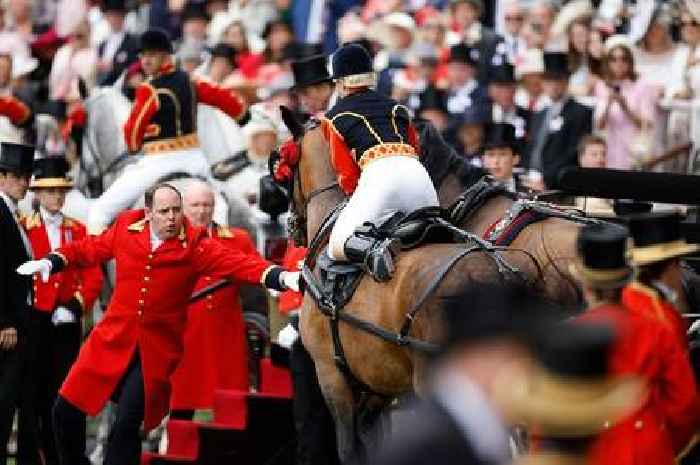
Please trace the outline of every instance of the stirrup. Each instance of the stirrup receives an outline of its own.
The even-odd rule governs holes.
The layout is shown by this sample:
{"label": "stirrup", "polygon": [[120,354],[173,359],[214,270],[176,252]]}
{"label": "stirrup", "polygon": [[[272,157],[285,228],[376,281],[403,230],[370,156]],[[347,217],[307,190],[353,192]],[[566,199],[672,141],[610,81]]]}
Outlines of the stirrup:
{"label": "stirrup", "polygon": [[395,238],[387,238],[380,242],[376,242],[366,255],[364,263],[366,269],[376,281],[383,282],[390,280],[393,276],[395,269],[394,256],[400,251],[400,241]]}

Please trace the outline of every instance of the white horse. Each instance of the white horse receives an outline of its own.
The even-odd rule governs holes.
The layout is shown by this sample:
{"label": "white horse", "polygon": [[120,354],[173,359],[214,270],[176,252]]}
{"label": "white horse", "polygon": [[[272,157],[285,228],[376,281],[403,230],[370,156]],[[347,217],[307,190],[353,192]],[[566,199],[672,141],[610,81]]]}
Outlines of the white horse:
{"label": "white horse", "polygon": [[[99,195],[110,186],[126,166],[136,161],[143,154],[129,154],[123,136],[123,127],[131,110],[131,104],[116,85],[94,90],[91,96],[84,102],[88,116],[84,137],[79,172],[76,179],[76,187],[92,197]],[[239,125],[217,109],[201,104],[198,107],[197,127],[200,144],[210,166],[242,149],[245,142]],[[216,197],[214,220],[220,223],[243,227],[254,232],[251,222],[252,211],[242,199],[226,197],[220,184],[212,179],[206,179],[215,187]],[[176,173],[176,175],[168,177],[170,181],[188,178],[190,173]],[[133,206],[138,207],[142,205],[142,199]]]}

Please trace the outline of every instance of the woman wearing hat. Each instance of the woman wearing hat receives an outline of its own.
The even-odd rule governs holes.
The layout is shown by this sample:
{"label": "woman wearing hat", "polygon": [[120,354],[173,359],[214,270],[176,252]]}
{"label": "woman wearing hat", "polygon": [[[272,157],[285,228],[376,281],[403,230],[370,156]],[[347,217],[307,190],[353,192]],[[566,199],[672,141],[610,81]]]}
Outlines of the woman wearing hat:
{"label": "woman wearing hat", "polygon": [[369,272],[379,281],[390,279],[394,267],[390,241],[381,242],[356,236],[355,229],[367,221],[375,221],[392,209],[407,213],[422,207],[435,206],[439,204],[435,189],[427,172],[420,162],[418,137],[407,108],[371,89],[377,83],[369,53],[361,45],[351,44],[341,47],[333,56],[333,77],[337,82],[338,102],[327,112],[322,124],[323,132],[330,144],[332,163],[337,173],[340,187],[351,198],[337,219],[331,234],[328,250],[331,258],[367,264]]}
{"label": "woman wearing hat", "polygon": [[681,345],[687,348],[687,336],[688,324],[682,316],[681,309],[683,287],[681,275],[680,258],[700,251],[700,245],[687,243],[681,234],[680,216],[675,213],[651,213],[631,217],[628,222],[632,237],[633,243],[630,253],[632,262],[638,269],[638,274],[635,280],[626,287],[622,295],[623,303],[630,308],[644,314],[667,327],[677,335]]}
{"label": "woman wearing hat", "polygon": [[612,374],[639,376],[646,382],[648,394],[640,408],[618,424],[604,423],[605,430],[593,445],[590,463],[596,465],[670,465],[689,440],[698,417],[696,385],[685,350],[671,331],[625,305],[622,299],[623,288],[633,279],[634,270],[627,260],[628,232],[624,227],[608,224],[588,225],[579,232],[578,243],[579,258],[573,269],[582,285],[584,295],[589,307],[577,320],[581,322],[604,322],[612,325],[619,336],[610,354],[609,367]]}
{"label": "woman wearing hat", "polygon": [[[48,464],[58,464],[51,418],[51,410],[59,389],[78,354],[81,345],[83,313],[91,310],[102,286],[102,274],[99,266],[57,273],[44,282],[34,275],[34,294],[33,307],[30,314],[32,344],[31,359],[27,361],[32,365],[33,390],[30,394],[32,407],[29,412],[21,412],[20,416],[27,414],[35,416],[34,422],[38,425],[42,448]],[[61,212],[67,192],[72,188],[72,182],[66,177],[70,167],[63,157],[49,157],[35,161],[33,178],[30,187],[39,203],[37,211],[23,219],[22,223],[26,231],[35,256],[43,256],[69,242],[84,239],[87,235],[85,226],[76,220],[68,217]]]}
{"label": "woman wearing hat", "polygon": [[681,11],[680,18],[682,45],[677,48],[670,74],[675,77],[666,92],[667,97],[683,99],[693,99],[700,91],[700,65],[700,37],[700,3],[694,0],[686,0],[684,4],[685,8]]}

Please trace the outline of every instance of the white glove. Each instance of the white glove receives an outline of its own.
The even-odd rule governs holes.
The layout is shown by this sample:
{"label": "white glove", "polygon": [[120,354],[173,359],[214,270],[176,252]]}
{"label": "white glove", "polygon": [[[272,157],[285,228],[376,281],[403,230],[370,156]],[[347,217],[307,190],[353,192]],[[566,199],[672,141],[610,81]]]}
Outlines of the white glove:
{"label": "white glove", "polygon": [[281,346],[289,350],[298,338],[299,334],[291,324],[287,324],[279,333],[277,343]]}
{"label": "white glove", "polygon": [[52,263],[47,259],[28,261],[19,266],[16,270],[18,274],[23,275],[33,275],[36,273],[40,273],[43,282],[48,282],[50,273],[52,268]]}
{"label": "white glove", "polygon": [[301,272],[292,272],[284,271],[281,275],[281,282],[285,288],[292,290],[299,293],[300,288],[300,284]]}
{"label": "white glove", "polygon": [[54,326],[58,326],[62,324],[72,323],[76,322],[76,318],[74,314],[69,310],[63,306],[59,306],[53,313],[51,319]]}

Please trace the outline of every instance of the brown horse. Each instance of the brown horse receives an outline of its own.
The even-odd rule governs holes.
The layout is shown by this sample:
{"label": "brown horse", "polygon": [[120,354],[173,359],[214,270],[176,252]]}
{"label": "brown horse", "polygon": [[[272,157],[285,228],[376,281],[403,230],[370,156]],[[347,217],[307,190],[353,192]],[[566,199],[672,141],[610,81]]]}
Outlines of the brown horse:
{"label": "brown horse", "polygon": [[[577,283],[569,272],[570,264],[576,256],[576,239],[581,223],[559,218],[548,218],[525,227],[516,237],[510,245],[514,249],[527,251],[535,257],[543,273],[542,290],[547,298],[562,304],[571,304],[580,303],[580,294]],[[442,208],[450,207],[458,196],[485,174],[481,169],[472,167],[449,147],[431,124],[422,122],[417,122],[422,146],[422,160],[435,184]],[[501,219],[515,201],[505,196],[497,196],[487,202],[458,227],[482,237],[489,227]]]}
{"label": "brown horse", "polygon": [[[438,272],[448,262],[474,244],[431,244],[400,253],[396,261],[396,271],[391,281],[380,283],[367,276],[363,278],[351,300],[342,311],[392,333],[398,333],[413,303],[429,288]],[[300,331],[303,343],[314,360],[321,389],[335,421],[340,458],[345,462],[362,455],[360,407],[368,397],[360,393],[338,367],[334,358],[334,347],[329,321],[307,291],[301,312]],[[426,359],[423,353],[385,340],[341,321],[339,325],[339,334],[349,368],[354,378],[371,390],[373,406],[381,408],[391,399],[412,390],[421,393]],[[335,182],[337,176],[330,163],[329,147],[319,128],[311,128],[300,138],[303,129],[290,127],[300,146],[300,157],[293,174],[292,209],[305,226],[307,238],[315,237],[326,217],[345,198]],[[440,337],[439,303],[441,298],[452,293],[467,280],[479,282],[498,282],[502,277],[492,252],[480,250],[466,254],[444,276],[421,306],[411,327],[410,337],[423,341],[438,341]],[[515,252],[505,252],[503,258],[531,276],[536,274],[535,265],[527,255]],[[316,257],[309,256],[306,261],[313,266]]]}

